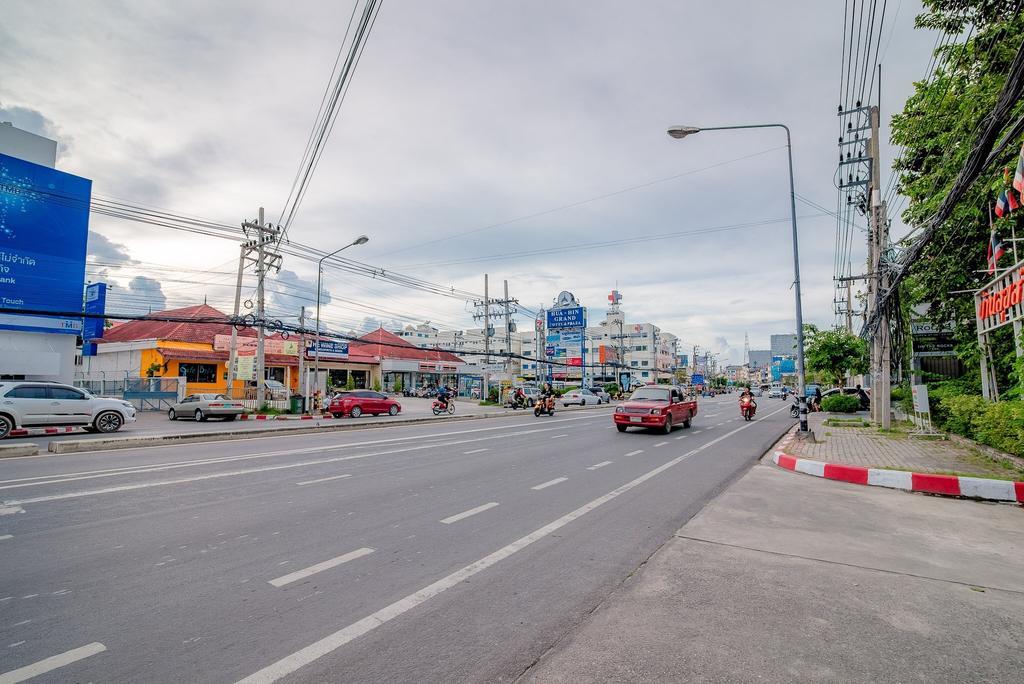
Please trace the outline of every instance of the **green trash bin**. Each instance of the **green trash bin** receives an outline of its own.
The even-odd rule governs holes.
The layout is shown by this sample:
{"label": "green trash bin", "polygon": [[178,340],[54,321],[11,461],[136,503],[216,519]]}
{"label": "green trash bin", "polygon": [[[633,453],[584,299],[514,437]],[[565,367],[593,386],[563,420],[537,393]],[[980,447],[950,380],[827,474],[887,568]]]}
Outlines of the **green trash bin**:
{"label": "green trash bin", "polygon": [[305,397],[297,394],[290,397],[290,412],[293,414],[301,414],[305,412]]}

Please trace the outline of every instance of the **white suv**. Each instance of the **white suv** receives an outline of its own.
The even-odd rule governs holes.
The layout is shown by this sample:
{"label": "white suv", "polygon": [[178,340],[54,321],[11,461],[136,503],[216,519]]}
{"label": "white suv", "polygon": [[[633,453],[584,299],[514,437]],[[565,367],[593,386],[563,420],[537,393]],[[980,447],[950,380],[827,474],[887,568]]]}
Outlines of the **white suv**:
{"label": "white suv", "polygon": [[127,422],[135,422],[137,410],[129,402],[118,399],[98,398],[86,391],[69,385],[47,382],[20,381],[16,382],[2,381],[0,385],[0,439],[8,437],[13,429],[29,427],[82,425],[89,432],[113,433],[117,431]]}

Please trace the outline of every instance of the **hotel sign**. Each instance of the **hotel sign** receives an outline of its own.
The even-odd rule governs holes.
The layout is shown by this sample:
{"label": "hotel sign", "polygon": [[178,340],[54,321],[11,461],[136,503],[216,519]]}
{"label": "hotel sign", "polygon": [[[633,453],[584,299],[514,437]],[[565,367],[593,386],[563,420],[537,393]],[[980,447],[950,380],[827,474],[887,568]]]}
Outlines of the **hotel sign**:
{"label": "hotel sign", "polygon": [[975,303],[978,333],[983,334],[1012,323],[1024,319],[1024,304],[1021,299],[1024,294],[1024,260],[1016,264],[991,281],[975,294]]}

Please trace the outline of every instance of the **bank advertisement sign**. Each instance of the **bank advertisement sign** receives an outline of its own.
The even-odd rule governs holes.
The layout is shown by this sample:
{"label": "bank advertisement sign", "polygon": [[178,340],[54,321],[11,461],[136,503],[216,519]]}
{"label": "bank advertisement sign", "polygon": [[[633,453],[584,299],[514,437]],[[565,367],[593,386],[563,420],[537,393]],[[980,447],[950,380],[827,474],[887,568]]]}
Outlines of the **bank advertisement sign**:
{"label": "bank advertisement sign", "polygon": [[[85,303],[85,313],[101,316],[105,313],[106,293],[107,287],[106,283],[96,283],[90,285],[86,288]],[[88,341],[103,338],[105,319],[98,317],[91,317],[84,319],[82,335],[84,341]]]}
{"label": "bank advertisement sign", "polygon": [[548,329],[580,328],[584,327],[584,307],[571,307],[563,309],[552,309],[547,311],[547,325]]}
{"label": "bank advertisement sign", "polygon": [[89,180],[6,155],[0,154],[0,308],[16,310],[0,314],[0,329],[78,334],[82,331],[82,319],[47,317],[17,313],[23,311],[82,312],[91,184]]}

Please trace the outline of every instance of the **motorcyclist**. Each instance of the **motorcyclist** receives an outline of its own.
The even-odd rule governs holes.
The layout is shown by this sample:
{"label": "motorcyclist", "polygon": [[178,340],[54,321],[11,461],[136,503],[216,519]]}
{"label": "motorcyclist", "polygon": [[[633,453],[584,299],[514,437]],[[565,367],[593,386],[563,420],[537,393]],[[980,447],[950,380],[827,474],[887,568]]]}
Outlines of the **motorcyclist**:
{"label": "motorcyclist", "polygon": [[553,405],[555,394],[552,384],[550,382],[546,382],[541,390],[541,398],[544,406],[549,406]]}
{"label": "motorcyclist", "polygon": [[527,400],[526,395],[524,390],[521,386],[516,388],[513,398],[513,403],[518,406],[527,406]]}
{"label": "motorcyclist", "polygon": [[739,402],[741,406],[746,403],[748,403],[756,410],[757,404],[751,391],[750,386],[744,387],[739,397]]}
{"label": "motorcyclist", "polygon": [[449,402],[450,392],[449,388],[445,383],[439,386],[437,393],[437,399],[443,409],[447,410]]}

